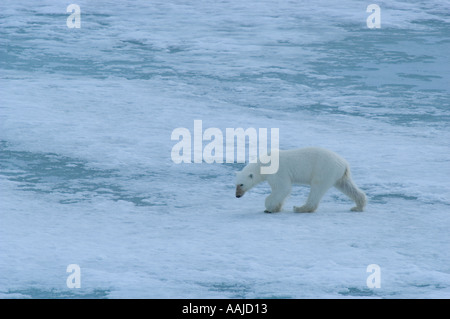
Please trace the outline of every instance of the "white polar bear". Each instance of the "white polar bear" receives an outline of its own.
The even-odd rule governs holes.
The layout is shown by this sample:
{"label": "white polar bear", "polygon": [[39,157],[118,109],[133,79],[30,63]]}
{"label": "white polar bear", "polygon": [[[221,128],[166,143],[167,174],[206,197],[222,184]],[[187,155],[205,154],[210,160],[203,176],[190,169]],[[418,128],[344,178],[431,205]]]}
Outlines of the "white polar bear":
{"label": "white polar bear", "polygon": [[328,189],[334,186],[354,201],[357,205],[350,210],[355,211],[363,211],[366,204],[366,195],[352,182],[349,165],[342,157],[331,151],[322,148],[312,147],[299,149],[278,151],[279,167],[277,172],[273,174],[261,174],[261,166],[267,165],[267,161],[263,160],[256,163],[250,163],[241,171],[237,173],[236,180],[236,197],[238,198],[244,195],[244,193],[256,185],[266,180],[271,187],[272,193],[266,198],[265,202],[266,212],[280,212],[284,201],[289,194],[293,183],[310,185],[311,189],[306,203],[301,207],[294,206],[294,212],[314,212],[317,208],[321,199]]}

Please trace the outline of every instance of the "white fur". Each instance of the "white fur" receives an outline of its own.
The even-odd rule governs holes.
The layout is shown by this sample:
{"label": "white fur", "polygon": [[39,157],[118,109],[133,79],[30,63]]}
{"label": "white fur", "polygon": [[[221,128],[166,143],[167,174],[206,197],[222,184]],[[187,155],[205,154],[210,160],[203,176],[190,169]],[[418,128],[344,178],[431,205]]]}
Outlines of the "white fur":
{"label": "white fur", "polygon": [[353,182],[351,178],[350,169],[347,161],[335,153],[326,149],[314,147],[281,151],[279,151],[279,168],[277,172],[273,174],[261,174],[261,162],[248,164],[243,170],[237,173],[236,182],[236,196],[240,197],[247,191],[256,185],[262,182],[267,181],[271,187],[272,191],[265,201],[266,212],[280,212],[284,201],[290,193],[292,184],[306,184],[311,186],[310,193],[306,202],[303,206],[298,207],[294,206],[294,212],[314,212],[317,208],[321,199],[328,189],[334,186],[353,200],[356,204],[351,211],[363,211],[366,204],[366,196]]}

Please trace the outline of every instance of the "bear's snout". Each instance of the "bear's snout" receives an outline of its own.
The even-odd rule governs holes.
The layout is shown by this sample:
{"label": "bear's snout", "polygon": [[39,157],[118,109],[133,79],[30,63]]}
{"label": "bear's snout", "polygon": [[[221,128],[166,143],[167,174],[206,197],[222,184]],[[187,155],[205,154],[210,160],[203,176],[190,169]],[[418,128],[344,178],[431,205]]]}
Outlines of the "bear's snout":
{"label": "bear's snout", "polygon": [[239,198],[243,196],[245,192],[241,187],[242,186],[237,185],[236,188],[236,197]]}

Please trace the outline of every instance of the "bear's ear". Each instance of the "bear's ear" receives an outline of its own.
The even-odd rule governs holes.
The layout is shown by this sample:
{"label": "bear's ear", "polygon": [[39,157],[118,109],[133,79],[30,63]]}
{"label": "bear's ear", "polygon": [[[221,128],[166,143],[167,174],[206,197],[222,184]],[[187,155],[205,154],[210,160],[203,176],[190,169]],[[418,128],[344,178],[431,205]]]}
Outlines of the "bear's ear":
{"label": "bear's ear", "polygon": [[249,177],[252,178],[253,178],[253,174],[250,174]]}

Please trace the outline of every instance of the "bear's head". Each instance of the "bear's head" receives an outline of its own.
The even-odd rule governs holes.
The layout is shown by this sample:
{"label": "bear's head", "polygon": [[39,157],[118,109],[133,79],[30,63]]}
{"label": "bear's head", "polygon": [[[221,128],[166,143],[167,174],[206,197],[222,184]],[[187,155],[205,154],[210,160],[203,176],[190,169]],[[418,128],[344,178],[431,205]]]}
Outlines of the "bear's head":
{"label": "bear's head", "polygon": [[241,171],[236,173],[236,197],[238,198],[242,197],[245,193],[247,191],[260,182],[260,169],[258,164],[254,163],[250,163]]}

